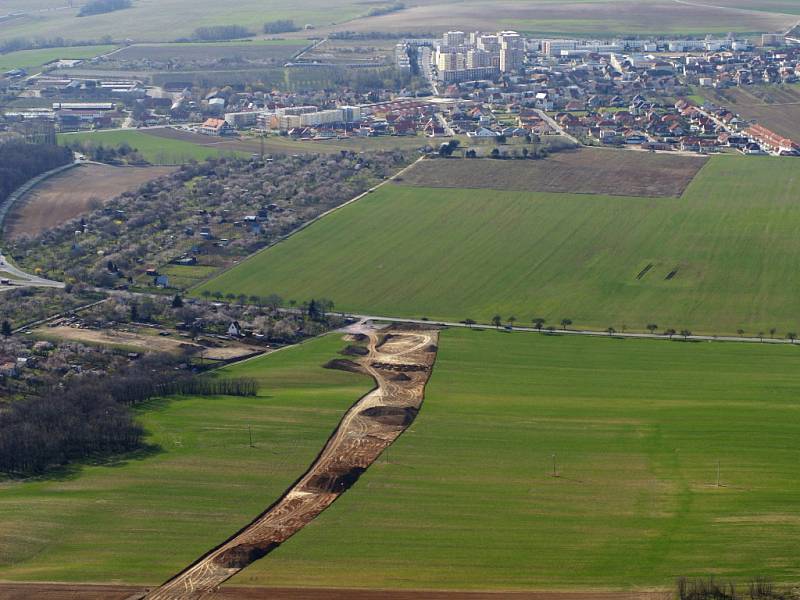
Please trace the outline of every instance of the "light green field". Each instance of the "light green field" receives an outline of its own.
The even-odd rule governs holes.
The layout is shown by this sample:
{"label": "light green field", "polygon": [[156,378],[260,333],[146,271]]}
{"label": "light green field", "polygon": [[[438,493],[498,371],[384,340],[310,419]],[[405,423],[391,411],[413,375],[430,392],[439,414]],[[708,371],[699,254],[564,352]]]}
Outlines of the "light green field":
{"label": "light green field", "polygon": [[0,72],[5,72],[17,68],[23,68],[32,74],[32,70],[50,62],[61,59],[89,59],[110,52],[116,48],[112,45],[99,45],[97,46],[83,46],[27,50],[4,54],[0,54]]}
{"label": "light green field", "polygon": [[[366,314],[489,322],[493,315],[516,316],[520,325],[541,316],[554,325],[569,317],[577,327],[641,330],[648,324],[715,334],[731,333],[740,328],[751,334],[776,328],[781,336],[800,327],[800,272],[796,267],[800,218],[800,174],[795,159],[732,157],[713,157],[694,179],[681,198],[650,199],[567,194],[416,188],[390,184],[215,278],[198,289],[261,295],[276,293],[287,299],[322,297],[333,299],[338,309]],[[650,264],[654,266],[638,280],[637,276]]]}
{"label": "light green field", "polygon": [[[337,503],[270,556],[242,572],[231,583],[246,585],[352,586],[389,588],[512,589],[671,587],[678,575],[698,575],[745,579],[761,575],[788,582],[800,582],[800,559],[796,550],[800,527],[800,450],[796,442],[800,434],[798,348],[760,345],[579,338],[503,332],[445,331],[423,408],[411,428],[390,448],[388,465],[382,457]],[[550,476],[554,452],[560,478]],[[715,486],[719,460],[722,487]]]}
{"label": "light green field", "polygon": [[59,134],[58,138],[61,143],[78,140],[82,142],[89,142],[110,147],[115,147],[125,143],[138,150],[147,161],[153,164],[178,164],[192,160],[202,160],[227,155],[249,156],[249,154],[228,150],[220,150],[183,141],[155,137],[140,131],[132,130],[110,130],[79,133]]}
{"label": "light green field", "polygon": [[[348,407],[370,388],[372,382],[361,376],[320,368],[346,345],[339,336],[333,335],[225,370],[229,375],[259,378],[261,387],[257,398],[212,397],[153,402],[140,409],[140,420],[150,434],[149,441],[162,449],[148,457],[130,458],[111,465],[85,467],[80,471],[47,481],[20,483],[0,483],[0,579],[10,580],[159,583],[249,522],[273,501],[309,466]],[[248,426],[252,426],[255,448],[249,448]]]}
{"label": "light green field", "polygon": [[0,40],[22,37],[37,38],[49,38],[61,36],[67,39],[99,39],[107,34],[116,39],[130,38],[137,42],[148,41],[170,41],[191,36],[197,27],[235,24],[247,27],[255,33],[259,33],[264,22],[292,18],[301,28],[306,24],[321,26],[343,21],[366,13],[368,9],[354,0],[307,0],[302,3],[290,5],[280,0],[244,0],[233,5],[212,0],[196,0],[192,2],[185,0],[137,0],[130,9],[80,18],[76,16],[80,6],[77,2],[74,8],[65,9],[63,0],[48,0],[35,7],[26,1],[16,0],[4,3],[3,13],[26,12],[26,16],[4,23],[0,32]]}

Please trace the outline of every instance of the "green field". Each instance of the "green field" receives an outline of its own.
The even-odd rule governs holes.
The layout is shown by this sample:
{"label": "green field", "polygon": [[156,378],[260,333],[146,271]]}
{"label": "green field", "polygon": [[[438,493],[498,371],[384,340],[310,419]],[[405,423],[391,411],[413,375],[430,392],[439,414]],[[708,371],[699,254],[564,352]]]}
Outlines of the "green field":
{"label": "green field", "polygon": [[8,0],[3,2],[2,14],[22,12],[26,13],[23,17],[5,22],[0,30],[0,41],[15,38],[49,38],[60,36],[66,39],[98,39],[108,34],[115,39],[130,38],[137,42],[170,41],[191,36],[197,27],[234,24],[245,26],[254,33],[259,33],[263,23],[280,19],[293,19],[301,28],[307,23],[319,27],[365,14],[369,10],[355,0],[337,0],[333,3],[326,0],[307,0],[301,4],[290,5],[280,0],[243,0],[233,5],[212,0],[196,0],[190,3],[185,0],[161,0],[155,5],[151,2],[134,2],[131,9],[84,17],[76,17],[81,4],[75,3],[74,8],[66,8],[64,0],[46,0],[35,6],[28,0]]}
{"label": "green field", "polygon": [[416,188],[390,184],[208,282],[198,289],[261,295],[276,293],[287,299],[322,297],[333,299],[338,309],[367,314],[489,322],[493,315],[516,316],[519,325],[541,316],[554,325],[569,317],[576,327],[643,330],[646,324],[717,334],[736,332],[741,327],[747,335],[776,328],[778,336],[800,328],[800,272],[796,267],[800,218],[800,172],[795,159],[732,157],[711,158],[680,198],[649,199],[571,194]]}
{"label": "green field", "polygon": [[[131,457],[113,464],[88,467],[47,480],[22,483],[0,481],[0,580],[159,583],[243,526],[276,499],[310,464],[348,407],[370,388],[372,382],[357,375],[320,368],[345,345],[339,336],[328,336],[262,359],[256,359],[225,370],[232,376],[259,378],[261,385],[258,398],[215,397],[178,399],[150,403],[140,409],[140,419],[160,451],[145,457]],[[249,448],[248,426],[252,426],[255,448]]]}
{"label": "green field", "polygon": [[[391,447],[388,464],[381,458],[350,492],[272,555],[242,572],[232,583],[243,585],[351,586],[388,588],[515,589],[670,587],[678,575],[714,575],[721,579],[763,576],[794,583],[800,580],[797,540],[800,535],[800,448],[798,348],[737,344],[628,340],[462,330],[445,332],[422,411],[410,430]],[[554,452],[560,478],[550,476]],[[718,460],[721,487],[716,487]]]}
{"label": "green field", "polygon": [[116,48],[112,45],[98,45],[96,46],[79,46],[18,51],[0,55],[0,73],[17,68],[23,68],[32,74],[32,70],[50,62],[61,59],[89,59],[110,52]]}
{"label": "green field", "polygon": [[207,147],[183,141],[160,138],[135,130],[110,130],[68,134],[58,134],[59,142],[75,141],[88,142],[109,147],[115,147],[125,143],[138,150],[143,157],[152,164],[178,164],[192,160],[201,160],[227,155],[235,155],[249,157],[249,154],[228,150],[221,150],[211,147]]}

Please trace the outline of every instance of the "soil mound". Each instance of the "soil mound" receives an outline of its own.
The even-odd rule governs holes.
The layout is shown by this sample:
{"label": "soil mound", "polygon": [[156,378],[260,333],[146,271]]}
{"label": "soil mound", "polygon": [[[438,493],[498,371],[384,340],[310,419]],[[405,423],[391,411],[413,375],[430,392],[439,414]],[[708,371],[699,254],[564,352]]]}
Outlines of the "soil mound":
{"label": "soil mound", "polygon": [[359,414],[370,418],[384,425],[404,427],[410,424],[415,418],[418,413],[418,408],[409,407],[376,406],[364,410]]}
{"label": "soil mound", "polygon": [[406,382],[411,380],[411,377],[410,377],[404,373],[398,373],[398,374],[391,376],[389,379],[394,382]]}
{"label": "soil mound", "polygon": [[277,542],[266,541],[261,543],[247,543],[238,545],[227,550],[214,559],[216,563],[226,568],[243,568],[255,561],[263,557],[279,545]]}
{"label": "soil mound", "polygon": [[352,486],[366,469],[361,467],[353,467],[346,469],[332,470],[318,474],[313,477],[308,481],[307,488],[321,492],[338,494],[344,492]]}
{"label": "soil mound", "polygon": [[423,372],[428,370],[427,365],[411,364],[403,364],[379,362],[373,362],[371,366],[377,369],[400,372]]}
{"label": "soil mound", "polygon": [[323,368],[329,369],[347,371],[345,372],[361,373],[361,367],[356,363],[347,359],[333,359],[324,364]]}
{"label": "soil mound", "polygon": [[369,349],[363,346],[355,345],[349,345],[339,353],[346,356],[365,356],[369,354]]}

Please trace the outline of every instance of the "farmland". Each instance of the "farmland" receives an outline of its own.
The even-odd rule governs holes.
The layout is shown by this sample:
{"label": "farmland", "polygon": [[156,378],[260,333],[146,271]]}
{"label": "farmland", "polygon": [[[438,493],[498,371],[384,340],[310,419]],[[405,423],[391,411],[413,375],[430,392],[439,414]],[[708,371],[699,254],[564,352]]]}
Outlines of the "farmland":
{"label": "farmland", "polygon": [[192,160],[203,160],[229,154],[237,154],[233,151],[206,147],[179,140],[167,140],[153,136],[141,131],[133,130],[111,130],[59,135],[59,141],[63,143],[69,141],[78,141],[113,147],[125,144],[139,151],[143,158],[152,164],[165,165],[178,164]]}
{"label": "farmland", "polygon": [[444,31],[450,28],[452,23],[459,23],[463,30],[509,28],[534,34],[558,35],[672,34],[696,34],[785,30],[797,21],[796,15],[780,12],[784,7],[771,0],[748,1],[746,7],[740,5],[733,7],[700,3],[678,3],[667,0],[650,0],[646,2],[634,2],[626,0],[574,0],[570,2],[501,0],[489,3],[469,0],[457,3],[425,3],[389,15],[352,21],[341,28],[358,31]]}
{"label": "farmland", "polygon": [[25,197],[6,218],[4,236],[12,239],[21,235],[37,235],[43,231],[60,225],[67,221],[99,207],[104,202],[129,189],[133,189],[146,182],[171,173],[174,169],[159,167],[117,167],[95,164],[80,166],[46,180],[29,193]]}
{"label": "farmland", "polygon": [[[494,1],[489,3],[472,0],[457,3],[419,0],[407,9],[376,17],[366,17],[372,5],[349,0],[338,0],[334,3],[312,0],[301,5],[291,5],[275,0],[260,2],[245,0],[232,7],[209,0],[199,0],[188,15],[180,0],[164,0],[154,11],[150,2],[138,2],[125,12],[124,19],[112,13],[79,19],[80,39],[98,39],[105,35],[118,39],[131,38],[138,42],[165,42],[188,37],[200,26],[235,24],[247,25],[256,33],[261,23],[278,19],[292,19],[300,25],[311,24],[322,35],[334,30],[439,32],[449,29],[456,22],[466,29],[500,29],[508,27],[526,31],[585,35],[622,33],[699,33],[736,31],[743,32],[785,30],[796,21],[797,7],[791,0],[728,0],[722,5],[679,3],[662,0],[639,2],[628,0],[574,0],[570,2],[557,2],[553,0]],[[58,0],[46,0],[36,4],[16,0],[4,3],[4,10],[10,13],[23,12],[21,16],[3,23],[0,29],[0,40],[22,37],[35,37],[76,39],[78,6],[67,8]],[[293,36],[306,35],[301,31]]]}
{"label": "farmland", "polygon": [[544,161],[494,160],[434,160],[422,162],[403,178],[404,184],[428,187],[465,188],[478,188],[546,192],[560,192],[650,197],[679,196],[705,163],[705,158],[596,149],[583,149],[578,151],[559,153]]}
{"label": "farmland", "polygon": [[702,98],[720,105],[726,106],[746,119],[755,119],[760,124],[782,135],[796,139],[800,139],[800,85],[784,85],[782,86],[754,86],[728,89],[723,91],[701,88],[697,92]]}
{"label": "farmland", "polygon": [[[750,345],[594,339],[459,330],[443,332],[436,366],[419,416],[409,431],[392,447],[388,461],[377,462],[348,494],[264,561],[254,564],[232,581],[240,585],[358,586],[397,589],[520,589],[669,587],[677,576],[715,573],[720,579],[770,576],[779,581],[797,581],[800,574],[795,548],[800,529],[796,395],[800,382],[796,348]],[[552,477],[554,453],[558,477]],[[717,488],[717,460],[720,465],[720,484]]]}
{"label": "farmland", "polygon": [[493,315],[514,316],[523,324],[538,316],[555,325],[567,317],[579,327],[643,330],[647,323],[713,334],[732,333],[741,328],[750,335],[775,328],[780,336],[797,329],[799,275],[794,266],[795,231],[800,218],[800,178],[791,159],[730,157],[712,157],[680,198],[652,198],[483,190],[418,188],[391,183],[230,270],[197,289],[261,295],[277,293],[286,298],[330,297],[339,309],[361,313],[488,322]]}
{"label": "farmland", "polygon": [[98,45],[94,46],[80,46],[18,51],[0,55],[0,73],[17,68],[22,68],[30,71],[51,62],[62,59],[89,59],[113,51],[116,47],[112,45]]}
{"label": "farmland", "polygon": [[187,10],[185,2],[178,0],[166,0],[156,3],[145,1],[137,2],[122,15],[110,13],[78,18],[79,5],[67,9],[61,0],[46,0],[35,6],[24,0],[12,0],[3,4],[3,13],[26,13],[20,17],[2,24],[0,28],[0,40],[21,37],[36,37],[49,38],[60,36],[66,39],[98,39],[108,34],[116,39],[130,38],[140,42],[163,42],[191,36],[196,27],[235,24],[246,25],[256,31],[264,22],[280,19],[293,19],[299,24],[327,25],[366,13],[367,9],[352,0],[337,0],[335,10],[325,0],[310,0],[299,5],[289,5],[279,0],[245,0],[233,6],[211,0],[200,0],[192,5],[192,10]]}
{"label": "farmland", "polygon": [[[0,570],[5,580],[60,581],[119,581],[156,584],[232,533],[264,509],[310,464],[347,408],[372,385],[366,377],[319,367],[345,346],[339,336],[329,336],[224,370],[229,376],[258,378],[260,390],[257,398],[224,397],[186,398],[149,403],[138,412],[154,449],[106,465],[88,466],[51,480],[0,483]],[[255,448],[249,447],[248,427],[252,428]]]}

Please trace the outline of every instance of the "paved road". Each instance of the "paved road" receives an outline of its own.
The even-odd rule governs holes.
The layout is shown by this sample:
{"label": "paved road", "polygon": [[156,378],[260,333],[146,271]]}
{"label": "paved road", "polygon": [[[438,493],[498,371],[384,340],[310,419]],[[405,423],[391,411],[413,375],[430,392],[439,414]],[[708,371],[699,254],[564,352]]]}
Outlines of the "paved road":
{"label": "paved road", "polygon": [[690,341],[729,342],[761,343],[768,344],[794,344],[794,341],[788,339],[772,338],[765,337],[761,339],[757,337],[734,336],[694,335],[683,336],[676,333],[672,338],[662,333],[653,333],[615,332],[611,335],[606,331],[571,329],[556,329],[552,331],[545,328],[540,330],[533,327],[518,326],[497,328],[493,325],[485,324],[468,325],[458,322],[429,320],[373,315],[361,315],[348,313],[348,316],[364,322],[375,321],[381,322],[410,323],[431,326],[439,326],[478,329],[483,330],[499,329],[506,331],[538,333],[544,335],[556,334],[561,335],[577,335],[597,337],[607,337],[641,339],[655,339],[666,340],[670,339]]}
{"label": "paved road", "polygon": [[[12,264],[0,253],[0,279],[9,279],[12,283],[9,285],[0,284],[0,291],[11,289],[18,287],[39,287],[62,288],[66,286],[63,282],[53,281],[30,274],[18,268]],[[5,275],[10,273],[11,277]]]}

